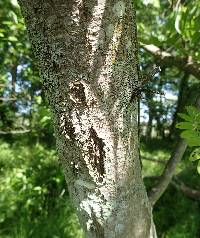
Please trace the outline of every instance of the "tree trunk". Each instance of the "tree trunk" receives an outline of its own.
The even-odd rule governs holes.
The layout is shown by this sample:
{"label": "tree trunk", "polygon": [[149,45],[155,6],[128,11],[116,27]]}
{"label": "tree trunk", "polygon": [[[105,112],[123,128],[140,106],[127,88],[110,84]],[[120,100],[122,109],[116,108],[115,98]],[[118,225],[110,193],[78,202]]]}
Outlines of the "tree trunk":
{"label": "tree trunk", "polygon": [[152,130],[153,116],[151,112],[149,112],[149,119],[147,125],[146,135],[146,139],[151,139]]}
{"label": "tree trunk", "polygon": [[117,1],[95,0],[47,0],[43,1],[37,0],[19,0],[34,52],[37,58],[43,83],[50,106],[53,111],[58,152],[63,165],[66,180],[70,194],[78,213],[79,219],[87,237],[96,238],[145,238],[154,237],[151,208],[142,179],[138,151],[137,99],[131,100],[132,90],[139,86],[136,31],[134,8],[131,0]]}

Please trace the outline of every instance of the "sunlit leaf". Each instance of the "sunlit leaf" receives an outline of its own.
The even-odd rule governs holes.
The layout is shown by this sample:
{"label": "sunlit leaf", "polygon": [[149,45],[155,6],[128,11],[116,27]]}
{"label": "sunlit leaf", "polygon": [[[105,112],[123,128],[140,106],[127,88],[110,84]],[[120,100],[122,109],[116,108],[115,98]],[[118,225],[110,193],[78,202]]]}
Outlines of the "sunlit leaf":
{"label": "sunlit leaf", "polygon": [[194,138],[199,139],[198,135],[195,131],[189,130],[185,130],[181,133],[181,137],[183,138],[187,138],[185,139],[190,138]]}
{"label": "sunlit leaf", "polygon": [[14,36],[10,36],[9,35],[8,40],[12,42],[13,41],[14,42],[19,40]]}
{"label": "sunlit leaf", "polygon": [[195,117],[198,113],[200,113],[195,107],[191,106],[187,106],[186,109],[188,113],[191,117]]}
{"label": "sunlit leaf", "polygon": [[41,124],[44,125],[45,125],[51,121],[51,116],[44,116],[40,121]]}
{"label": "sunlit leaf", "polygon": [[197,170],[200,175],[200,161],[198,161]]}
{"label": "sunlit leaf", "polygon": [[200,143],[199,138],[187,138],[186,140],[188,144],[188,145],[192,147],[193,146],[200,146]]}
{"label": "sunlit leaf", "polygon": [[189,122],[181,122],[177,124],[176,127],[180,129],[188,129],[192,130],[194,128],[193,123]]}
{"label": "sunlit leaf", "polygon": [[181,17],[181,13],[178,13],[176,17],[175,24],[175,28],[178,33],[181,34],[180,25]]}
{"label": "sunlit leaf", "polygon": [[194,150],[190,155],[189,160],[191,161],[195,161],[200,159],[200,148],[198,148]]}
{"label": "sunlit leaf", "polygon": [[193,117],[190,117],[189,115],[182,113],[178,113],[178,116],[183,119],[187,121],[191,121],[192,122],[193,121]]}

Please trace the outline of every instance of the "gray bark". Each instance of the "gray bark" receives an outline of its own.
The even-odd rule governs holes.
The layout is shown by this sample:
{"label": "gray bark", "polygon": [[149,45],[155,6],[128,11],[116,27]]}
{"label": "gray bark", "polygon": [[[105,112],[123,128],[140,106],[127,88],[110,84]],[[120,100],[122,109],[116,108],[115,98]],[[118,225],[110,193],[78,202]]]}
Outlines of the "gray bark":
{"label": "gray bark", "polygon": [[155,237],[155,231],[153,227],[151,208],[142,179],[138,151],[137,99],[130,102],[132,90],[140,84],[138,76],[137,41],[134,8],[131,0],[117,1],[95,0],[47,0],[43,1],[37,0],[19,0],[35,55],[37,59],[46,93],[54,118],[58,152],[63,165],[66,180],[71,197],[77,210],[80,222],[88,238],[144,238]]}

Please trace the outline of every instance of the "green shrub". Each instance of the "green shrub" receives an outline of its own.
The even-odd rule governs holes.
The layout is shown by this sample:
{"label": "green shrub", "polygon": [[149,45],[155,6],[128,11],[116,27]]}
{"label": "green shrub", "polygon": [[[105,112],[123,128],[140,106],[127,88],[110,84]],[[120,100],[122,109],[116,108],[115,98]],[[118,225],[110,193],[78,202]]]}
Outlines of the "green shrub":
{"label": "green shrub", "polygon": [[3,141],[0,145],[0,163],[1,167],[0,184],[0,227],[1,231],[0,236],[5,238],[8,237],[18,237],[22,238],[35,237],[49,238],[50,237],[77,238],[82,237],[80,228],[72,206],[69,200],[63,174],[61,173],[61,169],[58,163],[55,150],[45,148],[38,144],[30,147],[21,145],[18,142],[11,146]]}

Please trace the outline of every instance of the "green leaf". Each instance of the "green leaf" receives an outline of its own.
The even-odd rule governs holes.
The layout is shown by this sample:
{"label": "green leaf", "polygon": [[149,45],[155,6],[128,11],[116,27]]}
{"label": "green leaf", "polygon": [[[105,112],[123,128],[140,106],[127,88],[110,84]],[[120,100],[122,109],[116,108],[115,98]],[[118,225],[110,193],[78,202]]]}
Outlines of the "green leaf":
{"label": "green leaf", "polygon": [[188,145],[192,147],[193,146],[200,146],[200,143],[199,138],[187,138],[186,140],[188,144]]}
{"label": "green leaf", "polygon": [[45,126],[45,125],[51,121],[51,117],[49,116],[44,116],[40,121],[41,124]]}
{"label": "green leaf", "polygon": [[200,159],[200,148],[198,148],[194,150],[190,155],[189,160],[191,161],[195,161]]}
{"label": "green leaf", "polygon": [[182,113],[178,113],[178,116],[183,119],[187,121],[191,121],[192,123],[193,119],[193,118],[186,114]]}
{"label": "green leaf", "polygon": [[175,24],[175,28],[178,33],[181,34],[180,25],[181,17],[181,13],[179,13],[176,15]]}
{"label": "green leaf", "polygon": [[199,140],[198,133],[197,135],[196,131],[192,130],[186,130],[181,133],[181,137],[186,139],[189,138],[197,138],[195,139]]}
{"label": "green leaf", "polygon": [[18,41],[18,39],[14,36],[9,36],[8,39],[9,41],[14,42]]}
{"label": "green leaf", "polygon": [[181,122],[177,124],[176,127],[176,128],[183,129],[188,129],[192,130],[194,127],[192,123],[190,122]]}
{"label": "green leaf", "polygon": [[197,170],[200,175],[200,159],[198,162],[197,169]]}
{"label": "green leaf", "polygon": [[158,0],[153,0],[152,3],[155,8],[160,8],[160,1]]}
{"label": "green leaf", "polygon": [[198,114],[200,113],[195,107],[191,106],[186,106],[186,109],[189,115],[189,116],[194,117]]}
{"label": "green leaf", "polygon": [[36,100],[37,104],[41,104],[42,103],[42,99],[41,96],[35,96],[35,102]]}

